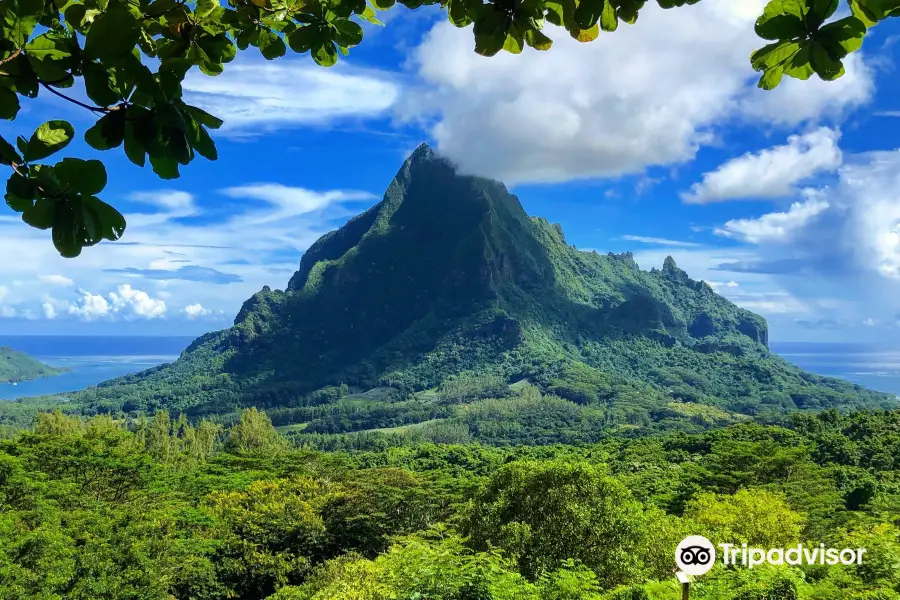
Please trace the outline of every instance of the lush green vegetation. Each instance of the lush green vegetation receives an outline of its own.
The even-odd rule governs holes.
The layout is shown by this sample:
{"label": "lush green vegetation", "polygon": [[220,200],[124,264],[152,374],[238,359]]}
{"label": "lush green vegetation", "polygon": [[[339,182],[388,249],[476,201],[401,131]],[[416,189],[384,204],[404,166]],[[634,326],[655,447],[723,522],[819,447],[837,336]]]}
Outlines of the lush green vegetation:
{"label": "lush green vegetation", "polygon": [[[265,409],[275,424],[311,436],[390,429],[423,424],[414,430],[428,439],[474,439],[490,443],[596,442],[604,435],[624,430],[695,429],[755,418],[772,420],[793,409],[896,408],[897,398],[801,371],[768,351],[765,319],[724,300],[705,283],[693,280],[669,258],[661,269],[641,270],[629,254],[603,256],[569,247],[559,227],[528,215],[500,182],[462,176],[424,145],[405,162],[380,203],[309,247],[285,291],[264,289],[245,302],[232,328],[198,338],[177,362],[111,381],[66,398],[65,410],[87,414],[150,414],[161,409],[230,424],[247,405]],[[33,400],[0,407],[0,417],[21,422]]]}
{"label": "lush green vegetation", "polygon": [[161,413],[125,423],[103,416],[84,419],[43,412],[32,427],[0,443],[0,597],[11,600],[81,599],[408,600],[677,600],[681,596],[674,578],[674,547],[685,534],[702,534],[714,540],[770,547],[800,543],[868,549],[860,566],[770,566],[755,569],[716,567],[696,583],[691,597],[722,600],[897,600],[900,592],[900,411],[795,415],[782,426],[745,423],[697,434],[672,433],[637,439],[609,438],[597,444],[511,447],[423,443],[410,438],[384,449],[335,452],[290,448],[263,413],[249,408],[229,430],[204,420],[196,424]]}
{"label": "lush green vegetation", "polygon": [[48,366],[25,354],[8,347],[0,347],[0,383],[17,382],[55,375],[65,371],[64,369]]}
{"label": "lush green vegetation", "polygon": [[[360,20],[380,24],[374,11],[390,9],[396,0],[188,0],[5,0],[0,6],[0,119],[16,120],[22,100],[52,94],[92,113],[98,120],[82,134],[92,148],[103,151],[122,147],[127,158],[140,168],[149,162],[154,172],[163,179],[179,178],[179,167],[190,164],[197,154],[214,161],[218,156],[209,130],[220,128],[223,121],[183,101],[182,81],[194,67],[209,76],[220,75],[240,50],[254,46],[269,61],[291,52],[310,55],[318,65],[329,67],[364,39]],[[0,136],[0,164],[11,167],[5,194],[6,203],[30,226],[51,231],[53,244],[63,256],[72,257],[104,239],[116,240],[125,232],[125,218],[114,208],[97,197],[107,185],[107,171],[102,161],[65,158],[53,165],[42,162],[67,146],[76,134],[68,120],[50,120],[31,133],[21,132],[14,145]],[[852,15],[832,21],[839,0],[771,0],[756,24],[757,35],[771,43],[750,55],[751,68],[762,73],[760,88],[773,89],[784,77],[834,79],[844,75],[843,58],[860,48],[869,27],[900,13],[896,0],[848,0]],[[553,45],[544,23],[559,27],[583,43],[617,29],[620,21],[633,25],[647,0],[477,0],[399,0],[410,9],[439,4],[454,25],[462,28],[474,23],[475,52],[489,57],[503,50],[517,54],[526,46],[545,51]],[[696,3],[700,0],[656,0],[663,9]],[[89,103],[61,90],[74,87],[82,84]]]}

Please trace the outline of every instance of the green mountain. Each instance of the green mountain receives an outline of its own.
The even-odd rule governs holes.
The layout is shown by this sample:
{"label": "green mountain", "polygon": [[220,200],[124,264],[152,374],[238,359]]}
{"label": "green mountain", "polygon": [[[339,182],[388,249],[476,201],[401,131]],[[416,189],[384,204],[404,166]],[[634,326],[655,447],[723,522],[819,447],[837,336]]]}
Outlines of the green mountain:
{"label": "green mountain", "polygon": [[[332,433],[443,420],[484,432],[484,423],[530,419],[544,427],[571,427],[587,433],[610,427],[640,427],[738,420],[744,415],[768,416],[799,408],[896,406],[895,398],[843,382],[806,373],[768,351],[766,320],[718,296],[706,283],[692,280],[668,257],[661,269],[641,270],[630,253],[604,256],[568,245],[559,226],[528,215],[501,182],[460,175],[452,165],[423,144],[406,161],[378,204],[317,241],[306,252],[284,291],[265,288],[244,303],[231,328],[201,336],[176,362],[106,383],[77,397],[92,411],[171,409],[197,415],[229,414],[246,404],[266,408],[278,425],[304,424],[307,432]],[[471,400],[509,395],[504,404],[480,404]]]}
{"label": "green mountain", "polygon": [[55,368],[44,364],[25,354],[8,347],[0,347],[0,383],[13,383],[55,375],[65,371],[66,369]]}

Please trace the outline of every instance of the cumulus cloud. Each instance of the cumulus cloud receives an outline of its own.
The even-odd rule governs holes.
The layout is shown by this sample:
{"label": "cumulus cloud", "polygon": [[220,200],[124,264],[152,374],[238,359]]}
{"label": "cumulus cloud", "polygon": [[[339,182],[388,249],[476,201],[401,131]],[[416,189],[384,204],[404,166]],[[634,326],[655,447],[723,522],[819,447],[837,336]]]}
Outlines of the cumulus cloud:
{"label": "cumulus cloud", "polygon": [[789,242],[797,231],[803,230],[814,218],[829,209],[829,203],[812,194],[806,201],[793,203],[786,212],[769,213],[757,219],[737,219],[726,222],[722,228],[718,228],[713,232],[718,235],[735,238],[755,244]]}
{"label": "cumulus cloud", "polygon": [[715,170],[704,175],[701,182],[693,185],[690,192],[682,195],[683,200],[689,203],[704,203],[746,198],[776,198],[793,195],[797,184],[822,172],[833,172],[842,165],[842,154],[837,142],[841,134],[837,130],[823,127],[805,134],[790,136],[785,144],[755,153],[748,153],[725,163]]}
{"label": "cumulus cloud", "polygon": [[859,154],[839,169],[835,185],[806,193],[806,200],[794,204],[789,211],[768,214],[756,219],[735,220],[726,224],[716,232],[755,245],[755,257],[720,264],[719,269],[743,273],[769,274],[797,296],[807,298],[832,297],[839,303],[824,308],[841,312],[843,319],[855,314],[851,322],[857,323],[869,318],[882,323],[891,322],[900,294],[900,201],[900,151]]}
{"label": "cumulus cloud", "polygon": [[73,285],[74,281],[71,279],[62,275],[54,274],[50,274],[48,275],[38,275],[38,279],[42,282],[50,285],[67,287]]}
{"label": "cumulus cloud", "polygon": [[872,93],[872,74],[857,54],[847,61],[847,76],[834,82],[786,80],[774,93],[758,90],[747,57],[761,43],[753,31],[753,22],[762,12],[766,0],[743,0],[739,2],[708,2],[667,12],[649,2],[636,25],[623,27],[588,44],[580,44],[561,29],[549,26],[547,33],[555,40],[552,51],[543,53],[527,49],[520,55],[501,54],[487,59],[472,52],[472,39],[445,22],[435,25],[410,59],[422,82],[421,88],[410,92],[398,109],[402,117],[429,124],[440,150],[469,172],[501,178],[510,183],[556,181],[642,172],[647,166],[677,164],[693,159],[699,147],[717,139],[717,127],[738,119],[757,124],[791,124],[840,116],[849,108],[867,102]]}
{"label": "cumulus cloud", "polygon": [[191,304],[185,307],[183,310],[188,319],[194,319],[206,316],[212,312],[205,308],[199,303],[194,303],[196,304]]}
{"label": "cumulus cloud", "polygon": [[69,306],[68,313],[88,321],[109,318],[122,318],[126,320],[162,318],[166,313],[167,307],[163,300],[151,297],[147,292],[135,289],[127,284],[119,285],[116,291],[108,293],[106,297],[83,290],[79,290],[80,297],[78,301]]}
{"label": "cumulus cloud", "polygon": [[209,77],[199,73],[189,73],[183,85],[187,101],[224,120],[222,133],[258,134],[260,129],[329,123],[339,119],[377,116],[390,108],[399,96],[400,86],[390,75],[380,72],[354,69],[344,61],[332,69],[322,69],[304,58],[291,59],[287,58],[274,62],[243,57],[237,59],[218,77]]}

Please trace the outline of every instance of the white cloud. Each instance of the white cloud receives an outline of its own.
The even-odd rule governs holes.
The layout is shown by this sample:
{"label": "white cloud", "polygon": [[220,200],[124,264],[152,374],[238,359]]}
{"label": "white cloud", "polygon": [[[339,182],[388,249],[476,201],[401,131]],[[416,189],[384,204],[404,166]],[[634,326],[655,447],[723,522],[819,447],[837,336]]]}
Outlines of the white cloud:
{"label": "white cloud", "polygon": [[227,188],[221,191],[226,195],[233,198],[244,198],[260,200],[269,204],[275,209],[241,221],[246,225],[257,225],[274,222],[324,209],[330,205],[342,202],[369,200],[375,199],[374,195],[367,192],[338,190],[323,192],[317,192],[301,188],[269,183],[259,183]]}
{"label": "white cloud", "polygon": [[[303,252],[312,242],[376,201],[376,197],[368,192],[340,190],[311,190],[263,182],[228,189],[228,210],[223,215],[221,192],[211,188],[193,195],[180,190],[143,191],[129,195],[131,211],[124,210],[129,225],[122,243],[102,243],[86,250],[76,259],[60,258],[49,238],[49,233],[24,226],[20,221],[0,222],[0,256],[27,255],[29,261],[0,261],[0,280],[8,289],[6,305],[47,317],[42,304],[51,303],[56,322],[68,319],[119,320],[131,315],[132,327],[151,322],[122,307],[116,312],[108,293],[127,280],[135,290],[144,290],[151,300],[166,302],[167,331],[177,331],[175,322],[188,320],[181,307],[196,303],[212,313],[206,319],[232,317],[246,299],[265,285],[283,289]],[[48,297],[49,286],[37,278],[39,274],[64,273],[88,291],[79,291],[78,287],[54,287],[55,298]],[[176,271],[186,267],[185,279],[157,280],[161,271]],[[205,276],[219,281],[213,284],[199,284],[190,278]],[[200,218],[182,219],[188,215]]]}
{"label": "white cloud", "polygon": [[2,305],[0,308],[0,317],[7,318],[13,318],[17,316],[17,312],[15,308],[7,305]]}
{"label": "white cloud", "polygon": [[184,215],[192,215],[195,211],[194,198],[192,194],[178,190],[159,190],[152,192],[136,192],[131,194],[129,198],[134,201],[148,204],[164,210],[168,213],[178,213]]}
{"label": "white cloud", "polygon": [[50,320],[54,319],[57,315],[56,310],[53,304],[49,302],[42,303],[43,314],[46,319]]}
{"label": "white cloud", "polygon": [[862,323],[863,325],[871,327],[877,325],[877,321],[871,318],[866,318]]}
{"label": "white cloud", "polygon": [[842,153],[837,144],[840,134],[837,130],[823,127],[805,134],[789,136],[787,144],[767,149],[755,154],[749,153],[724,163],[714,171],[705,174],[701,183],[694,184],[689,192],[681,196],[687,203],[704,203],[745,198],[774,198],[792,195],[795,191],[795,185],[819,173],[835,171],[842,163]]}
{"label": "white cloud", "polygon": [[716,232],[754,244],[755,256],[720,265],[720,270],[771,277],[795,296],[815,301],[818,317],[832,320],[841,319],[858,325],[868,319],[878,322],[891,322],[897,312],[897,299],[900,295],[900,201],[900,151],[866,153],[850,157],[850,162],[839,169],[836,185],[814,191],[806,190],[807,202],[795,204],[789,211],[765,215],[758,219],[732,221]]}
{"label": "white cloud", "polygon": [[755,244],[764,243],[779,243],[789,241],[796,232],[801,230],[817,216],[829,208],[828,202],[820,199],[813,195],[803,202],[796,202],[792,204],[788,211],[771,213],[764,215],[757,219],[737,219],[726,222],[723,227],[713,231],[718,235],[735,238]]}
{"label": "white cloud", "polygon": [[165,315],[167,308],[163,300],[152,297],[144,291],[134,289],[128,284],[118,285],[117,290],[109,293],[106,297],[83,290],[78,290],[81,297],[77,302],[69,306],[68,313],[88,321],[106,318],[115,318],[120,317],[126,320],[159,318]]}
{"label": "white cloud", "polygon": [[735,288],[739,287],[739,283],[732,280],[727,282],[707,281],[707,284],[714,289],[725,288]]}
{"label": "white cloud", "polygon": [[645,244],[658,245],[677,247],[698,247],[702,245],[698,243],[673,240],[655,237],[628,235],[623,235],[621,239]]}
{"label": "white cloud", "polygon": [[73,280],[69,278],[62,275],[54,274],[48,275],[38,275],[38,278],[41,282],[56,286],[62,286],[66,287],[71,286],[74,284]]}
{"label": "white cloud", "polygon": [[812,116],[820,116],[832,119],[840,119],[850,110],[868,103],[875,91],[874,74],[873,70],[865,61],[863,55],[857,52],[844,59],[846,74],[836,81],[830,82],[823,81],[814,76],[809,81],[804,81],[788,78],[777,88],[769,92],[744,96],[740,103],[740,110],[746,116],[762,121],[785,126],[793,126],[808,120]]}
{"label": "white cloud", "polygon": [[254,134],[259,133],[259,129],[327,123],[336,119],[378,116],[390,108],[398,97],[400,86],[386,73],[353,69],[344,61],[332,69],[323,69],[313,64],[308,57],[284,58],[276,62],[238,57],[220,76],[210,77],[198,72],[189,73],[183,85],[187,102],[203,108],[225,122],[220,132]]}
{"label": "white cloud", "polygon": [[194,319],[206,316],[212,312],[205,308],[199,303],[194,303],[196,304],[191,304],[185,307],[183,310],[188,319]]}
{"label": "white cloud", "polygon": [[748,54],[762,44],[753,31],[753,22],[762,12],[766,0],[719,1],[666,11],[649,2],[635,26],[625,26],[588,44],[580,44],[562,30],[548,25],[547,32],[555,41],[551,51],[543,53],[527,49],[520,55],[501,54],[487,59],[472,52],[473,39],[445,22],[435,26],[411,57],[411,63],[424,83],[422,89],[412,90],[398,109],[402,117],[430,125],[440,150],[469,172],[501,178],[509,183],[562,181],[578,178],[640,173],[650,165],[672,165],[692,160],[700,146],[716,140],[716,128],[738,119],[758,124],[789,124],[840,116],[845,110],[868,100],[872,92],[871,74],[858,55],[847,61],[848,74],[837,82],[786,81],[773,93],[755,88],[757,76],[749,66]]}

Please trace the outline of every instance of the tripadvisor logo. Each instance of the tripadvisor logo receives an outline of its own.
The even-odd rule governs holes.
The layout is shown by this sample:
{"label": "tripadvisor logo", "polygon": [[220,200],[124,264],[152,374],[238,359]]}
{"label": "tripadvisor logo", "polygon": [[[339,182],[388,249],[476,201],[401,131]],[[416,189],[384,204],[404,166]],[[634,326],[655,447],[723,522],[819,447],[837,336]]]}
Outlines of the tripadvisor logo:
{"label": "tripadvisor logo", "polygon": [[789,548],[777,548],[767,549],[751,547],[746,544],[720,543],[717,547],[721,551],[717,553],[716,548],[708,539],[702,536],[688,536],[677,547],[675,553],[676,564],[683,573],[690,575],[702,575],[711,570],[715,563],[717,554],[721,555],[723,566],[739,566],[751,569],[764,564],[777,565],[862,565],[866,548],[851,549],[826,548],[824,544],[817,546],[809,547],[802,544]]}

